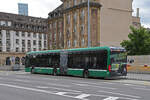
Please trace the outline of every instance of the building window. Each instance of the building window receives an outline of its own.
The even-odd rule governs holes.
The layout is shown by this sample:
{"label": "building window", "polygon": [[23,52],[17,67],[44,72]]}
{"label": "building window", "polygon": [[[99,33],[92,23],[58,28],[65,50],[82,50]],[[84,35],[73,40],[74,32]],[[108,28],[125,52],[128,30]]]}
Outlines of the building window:
{"label": "building window", "polygon": [[86,2],[85,1],[85,0],[81,0],[80,3]]}
{"label": "building window", "polygon": [[36,38],[36,33],[33,33],[33,37]]}
{"label": "building window", "polygon": [[19,52],[19,48],[16,48],[16,52]]}
{"label": "building window", "polygon": [[23,31],[22,33],[22,37],[25,37],[25,33]]}
{"label": "building window", "polygon": [[2,46],[2,40],[0,38],[0,46]]}
{"label": "building window", "polygon": [[68,41],[68,48],[72,47],[71,46],[71,43],[69,39]]}
{"label": "building window", "polygon": [[32,34],[28,33],[28,37],[32,36],[30,35]]}
{"label": "building window", "polygon": [[85,45],[85,41],[83,37],[81,44],[83,47]]}
{"label": "building window", "polygon": [[9,27],[13,24],[9,21],[7,22],[9,23],[7,23]]}
{"label": "building window", "polygon": [[39,39],[42,39],[42,34],[39,34]]}
{"label": "building window", "polygon": [[80,32],[81,30],[81,35],[84,35],[84,24],[83,26],[82,24],[81,28]]}
{"label": "building window", "polygon": [[7,39],[6,41],[6,45],[9,46],[11,45],[10,40],[11,39]]}
{"label": "building window", "polygon": [[39,47],[43,46],[42,45],[41,41],[39,41]]}
{"label": "building window", "polygon": [[73,21],[74,25],[77,24],[77,13],[74,13]]}
{"label": "building window", "polygon": [[70,6],[70,0],[68,0],[66,3],[66,8],[69,8]]}
{"label": "building window", "polygon": [[67,21],[66,19],[67,23],[66,21],[67,25],[70,24],[70,15],[68,13],[67,17]]}
{"label": "building window", "polygon": [[44,40],[48,39],[47,38],[47,35],[45,33],[44,35]]}
{"label": "building window", "polygon": [[28,48],[28,52],[32,51],[31,50],[31,48]]}
{"label": "building window", "polygon": [[33,40],[33,44],[35,47],[36,43],[36,40]]}
{"label": "building window", "polygon": [[2,37],[2,30],[0,30],[0,37]]}
{"label": "building window", "polygon": [[1,21],[1,25],[4,26],[6,26],[6,21]]}
{"label": "building window", "polygon": [[19,32],[17,30],[16,35],[18,38],[19,36]]}
{"label": "building window", "polygon": [[0,52],[2,52],[2,47],[0,47]]}
{"label": "building window", "polygon": [[81,22],[84,23],[84,19],[85,15],[84,8],[81,12],[80,17]]}
{"label": "building window", "polygon": [[9,38],[10,38],[10,32],[8,31],[6,31],[6,37]]}
{"label": "building window", "polygon": [[67,38],[70,38],[70,33],[68,29],[66,34],[67,36]]}
{"label": "building window", "polygon": [[28,47],[31,47],[31,42],[32,41],[28,40]]}
{"label": "building window", "polygon": [[44,41],[44,47],[47,47],[47,43],[48,42]]}
{"label": "building window", "polygon": [[63,33],[59,32],[59,38],[60,42],[62,39],[62,34]]}
{"label": "building window", "polygon": [[22,40],[22,46],[25,47],[25,40]]}
{"label": "building window", "polygon": [[76,4],[77,6],[77,0],[73,0],[74,7]]}
{"label": "building window", "polygon": [[6,49],[6,52],[10,52],[10,48],[8,46]]}
{"label": "building window", "polygon": [[74,45],[76,48],[77,44],[77,40],[74,40]]}
{"label": "building window", "polygon": [[25,52],[25,48],[22,48],[22,52]]}
{"label": "building window", "polygon": [[19,39],[16,39],[16,44],[19,45]]}

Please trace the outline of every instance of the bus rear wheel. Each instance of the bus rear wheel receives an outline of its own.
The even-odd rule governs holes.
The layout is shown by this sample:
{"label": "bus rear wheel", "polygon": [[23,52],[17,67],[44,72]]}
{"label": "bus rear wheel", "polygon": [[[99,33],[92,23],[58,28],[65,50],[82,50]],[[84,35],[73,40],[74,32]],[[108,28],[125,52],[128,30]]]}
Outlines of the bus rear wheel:
{"label": "bus rear wheel", "polygon": [[89,71],[87,70],[86,69],[83,73],[83,77],[86,78],[90,77],[89,76]]}
{"label": "bus rear wheel", "polygon": [[57,69],[53,69],[53,75],[56,76],[57,76]]}

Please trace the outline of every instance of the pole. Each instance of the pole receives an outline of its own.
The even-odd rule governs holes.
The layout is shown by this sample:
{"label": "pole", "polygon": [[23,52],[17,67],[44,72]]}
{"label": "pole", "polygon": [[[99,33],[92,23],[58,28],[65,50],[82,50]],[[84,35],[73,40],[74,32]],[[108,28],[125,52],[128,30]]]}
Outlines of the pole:
{"label": "pole", "polygon": [[91,39],[90,32],[90,0],[88,0],[88,48],[90,48],[91,44],[91,40],[90,37]]}

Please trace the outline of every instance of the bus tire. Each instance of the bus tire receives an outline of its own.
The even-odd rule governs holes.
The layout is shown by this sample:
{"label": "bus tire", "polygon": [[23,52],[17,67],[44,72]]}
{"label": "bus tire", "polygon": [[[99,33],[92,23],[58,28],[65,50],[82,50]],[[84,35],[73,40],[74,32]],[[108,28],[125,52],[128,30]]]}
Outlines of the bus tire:
{"label": "bus tire", "polygon": [[89,71],[87,70],[86,69],[83,73],[83,77],[86,78],[90,77],[89,76]]}
{"label": "bus tire", "polygon": [[36,73],[34,72],[34,68],[31,68],[31,74],[32,74]]}
{"label": "bus tire", "polygon": [[53,75],[56,76],[57,76],[57,69],[53,69]]}

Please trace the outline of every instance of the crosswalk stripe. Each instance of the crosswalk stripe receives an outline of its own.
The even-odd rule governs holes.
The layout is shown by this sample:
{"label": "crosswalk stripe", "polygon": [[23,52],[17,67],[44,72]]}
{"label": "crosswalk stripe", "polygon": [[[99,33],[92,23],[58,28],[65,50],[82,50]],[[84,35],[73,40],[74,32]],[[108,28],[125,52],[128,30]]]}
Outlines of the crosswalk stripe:
{"label": "crosswalk stripe", "polygon": [[120,98],[118,97],[110,97],[103,99],[104,100],[116,100]]}
{"label": "crosswalk stripe", "polygon": [[74,98],[78,99],[89,100],[84,98],[91,96],[90,95],[90,94],[82,94],[77,96]]}

